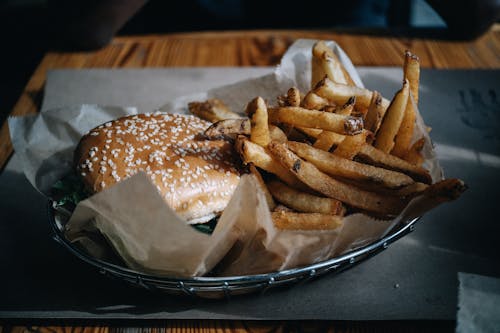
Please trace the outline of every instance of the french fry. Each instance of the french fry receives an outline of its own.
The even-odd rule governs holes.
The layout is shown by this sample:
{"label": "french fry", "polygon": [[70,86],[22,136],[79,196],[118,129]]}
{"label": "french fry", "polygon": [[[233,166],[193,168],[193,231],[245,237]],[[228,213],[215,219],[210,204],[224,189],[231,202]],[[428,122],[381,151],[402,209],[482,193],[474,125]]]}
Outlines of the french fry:
{"label": "french fry", "polygon": [[391,152],[392,154],[402,158],[404,158],[408,153],[415,126],[416,114],[414,107],[418,102],[418,97],[420,69],[419,58],[407,51],[406,50],[403,70],[404,74],[404,78],[408,80],[411,94],[408,100],[404,116],[400,127],[395,139],[395,145]]}
{"label": "french fry", "polygon": [[343,217],[336,215],[331,215],[316,213],[298,213],[281,210],[281,211],[272,212],[271,215],[275,227],[282,230],[331,230],[339,228],[343,223]]}
{"label": "french fry", "polygon": [[[432,181],[429,172],[420,166],[412,164],[402,159],[379,150],[372,146],[365,143],[360,149],[356,157],[358,159],[365,163],[391,170],[407,174],[415,180],[429,185]],[[326,131],[318,132],[320,130],[304,128],[297,128],[313,138],[317,138],[313,146],[316,148],[323,150],[328,151],[334,146],[339,145],[344,140],[346,136],[337,133]]]}
{"label": "french fry", "polygon": [[418,56],[415,55],[408,51],[405,52],[404,66],[403,64],[404,77],[409,80],[411,94],[413,98],[415,105],[418,105],[419,97],[419,90],[420,68],[420,62]]}
{"label": "french fry", "polygon": [[251,124],[249,119],[245,118],[238,119],[231,119],[221,120],[214,123],[209,127],[205,130],[204,135],[209,138],[218,138],[222,136],[232,136],[240,134],[245,135],[250,135],[251,129]]}
{"label": "french fry", "polygon": [[372,133],[364,129],[361,133],[351,136],[346,136],[337,146],[333,152],[334,155],[348,159],[352,160],[359,152],[365,144],[369,141],[372,136]]}
{"label": "french fry", "polygon": [[242,118],[242,116],[229,110],[229,109],[221,100],[217,99],[210,99],[203,102],[192,102],[188,103],[188,108],[191,113],[201,118],[213,123],[222,120],[227,119]]}
{"label": "french fry", "polygon": [[[329,131],[323,131],[318,135],[316,136],[316,140],[313,145],[316,148],[321,149],[325,151],[329,151],[334,145],[336,146],[340,144],[346,137],[346,136],[336,133]],[[315,133],[310,133],[313,134]]]}
{"label": "french fry", "polygon": [[338,83],[355,86],[355,83],[334,52],[323,41],[319,41],[313,46],[312,53],[312,77],[312,86],[313,86],[326,75],[333,81]]}
{"label": "french fry", "polygon": [[314,128],[326,130],[348,135],[353,135],[359,133],[363,128],[363,122],[361,117],[344,116],[315,110],[310,110],[299,107],[280,107],[278,108],[269,108],[269,118],[272,123],[284,123],[291,124],[295,126]]}
{"label": "french fry", "polygon": [[383,119],[375,140],[374,146],[378,149],[388,153],[391,151],[394,145],[394,139],[398,131],[404,116],[409,94],[409,84],[408,80],[405,80],[402,87],[395,95],[389,106]]}
{"label": "french fry", "polygon": [[454,200],[458,198],[468,187],[462,180],[458,179],[450,178],[451,179],[446,179],[431,185],[423,192],[424,196],[431,198],[439,202],[446,202]]}
{"label": "french fry", "polygon": [[270,155],[266,149],[252,142],[243,136],[238,136],[235,142],[235,149],[240,155],[245,164],[252,163],[253,165],[273,174],[290,186],[297,188],[303,188],[304,186],[295,176],[295,175],[282,166],[272,155]]}
{"label": "french fry", "polygon": [[286,94],[278,97],[278,104],[281,106],[300,106],[301,102],[301,98],[300,91],[295,87],[293,87],[288,90]]}
{"label": "french fry", "polygon": [[[324,130],[311,128],[297,126],[296,129],[307,136],[308,137],[312,139],[316,139],[323,131]],[[296,141],[298,141],[291,138],[288,139]],[[341,135],[343,138],[343,135],[339,134],[337,135]]]}
{"label": "french fry", "polygon": [[414,183],[412,178],[402,173],[384,169],[342,158],[328,152],[315,148],[303,143],[289,141],[288,148],[300,157],[313,164],[321,171],[332,176],[337,176],[362,182],[367,182],[391,189],[398,189]]}
{"label": "french fry", "polygon": [[302,107],[307,109],[316,110],[321,110],[330,103],[327,99],[323,98],[312,92],[308,92],[305,96],[302,102]]}
{"label": "french fry", "polygon": [[328,214],[337,215],[342,215],[345,210],[341,202],[335,199],[320,197],[294,189],[278,181],[271,181],[267,184],[270,194],[279,202],[299,212]]}
{"label": "french fry", "polygon": [[354,106],[356,101],[356,97],[354,96],[352,96],[344,105],[337,109],[335,113],[346,116],[351,115],[354,109]]}
{"label": "french fry", "polygon": [[364,162],[391,170],[401,172],[406,174],[413,178],[414,180],[422,182],[429,185],[432,181],[429,172],[420,166],[414,165],[404,160],[377,149],[370,145],[364,145],[356,157],[358,159]]}
{"label": "french fry", "polygon": [[364,121],[365,129],[370,131],[375,134],[376,134],[379,128],[386,111],[386,109],[383,105],[383,101],[382,97],[378,91],[374,91],[367,113],[365,116]]}
{"label": "french fry", "polygon": [[[372,91],[359,87],[336,83],[327,78],[325,78],[319,82],[312,91],[316,94],[338,105],[344,105],[352,96],[356,97],[355,109],[368,109],[372,99]],[[390,102],[384,98],[382,98],[381,106],[385,108],[389,106]]]}
{"label": "french fry", "polygon": [[288,141],[288,139],[285,133],[277,126],[273,125],[269,125],[269,132],[271,140],[284,143]]}
{"label": "french fry", "polygon": [[393,216],[398,214],[402,209],[406,202],[400,198],[388,196],[362,190],[353,186],[347,185],[334,179],[320,171],[312,164],[301,159],[291,151],[282,143],[271,142],[268,146],[270,152],[280,163],[297,177],[301,181],[314,190],[328,197],[339,200],[351,206],[367,212],[373,213],[378,216]]}
{"label": "french fry", "polygon": [[251,128],[250,139],[251,141],[264,147],[271,141],[269,132],[268,117],[267,106],[264,100],[260,97],[255,97],[247,106],[245,112],[249,116],[251,124]]}
{"label": "french fry", "polygon": [[424,158],[421,152],[425,144],[425,139],[422,137],[414,143],[406,153],[404,157],[405,160],[412,164],[417,165],[422,165]]}
{"label": "french fry", "polygon": [[253,164],[250,164],[249,167],[250,173],[254,175],[262,190],[265,196],[269,209],[272,210],[276,207],[276,203],[274,201],[273,197],[270,192],[263,179],[261,174]]}

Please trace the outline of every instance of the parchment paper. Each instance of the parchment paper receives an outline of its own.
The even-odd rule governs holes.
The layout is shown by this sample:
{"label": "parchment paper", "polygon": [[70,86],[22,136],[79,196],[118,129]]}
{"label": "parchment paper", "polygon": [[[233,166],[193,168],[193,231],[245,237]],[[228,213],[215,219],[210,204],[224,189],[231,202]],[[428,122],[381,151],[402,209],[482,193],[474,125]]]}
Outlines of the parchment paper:
{"label": "parchment paper", "polygon": [[[113,244],[115,249],[131,267],[146,272],[179,276],[204,275],[224,256],[237,239],[244,250],[237,256],[232,255],[234,262],[229,264],[222,275],[240,275],[266,272],[295,267],[324,260],[334,255],[368,243],[384,235],[396,224],[423,213],[436,204],[417,197],[399,217],[391,221],[376,221],[360,214],[354,214],[344,219],[344,225],[334,231],[292,231],[280,232],[274,228],[262,193],[252,176],[244,176],[212,236],[199,235],[195,230],[185,226],[166,204],[161,204],[154,186],[142,175],[137,175],[80,203],[68,224],[70,237],[81,229],[85,230],[96,228]],[[96,119],[94,126],[123,114],[129,114],[133,109],[108,108],[94,105],[83,105],[66,112],[66,108],[46,111],[35,117],[11,119],[9,123],[15,149],[25,164],[25,173],[32,184],[43,193],[47,194],[51,184],[64,173],[69,171],[72,150],[81,135],[92,127],[89,123]],[[187,102],[212,97],[222,98],[235,112],[241,112],[245,104],[257,94],[271,101],[294,84],[304,91],[308,89],[310,78],[310,51],[314,40],[300,40],[291,47],[274,73],[194,95],[181,97],[163,106],[162,111],[185,113]],[[418,130],[427,139],[424,154],[434,180],[441,178],[441,171],[422,121],[418,115]],[[361,85],[359,77],[345,54],[335,43],[329,42],[355,80]],[[132,197],[128,193],[138,193]]]}

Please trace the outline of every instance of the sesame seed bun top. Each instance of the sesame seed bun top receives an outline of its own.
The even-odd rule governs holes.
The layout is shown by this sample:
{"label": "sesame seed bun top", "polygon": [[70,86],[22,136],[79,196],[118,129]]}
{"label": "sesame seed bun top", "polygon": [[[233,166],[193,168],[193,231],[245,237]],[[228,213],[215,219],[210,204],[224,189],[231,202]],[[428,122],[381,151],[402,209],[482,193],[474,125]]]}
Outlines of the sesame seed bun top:
{"label": "sesame seed bun top", "polygon": [[238,165],[230,143],[222,140],[205,140],[199,135],[211,124],[195,116],[163,113],[157,112],[153,114],[141,114],[119,118],[94,128],[81,139],[74,156],[77,173],[81,176],[85,186],[91,193],[96,193],[129,177],[140,171],[145,171],[165,200],[179,215],[190,223],[206,222],[224,210],[239,181]]}

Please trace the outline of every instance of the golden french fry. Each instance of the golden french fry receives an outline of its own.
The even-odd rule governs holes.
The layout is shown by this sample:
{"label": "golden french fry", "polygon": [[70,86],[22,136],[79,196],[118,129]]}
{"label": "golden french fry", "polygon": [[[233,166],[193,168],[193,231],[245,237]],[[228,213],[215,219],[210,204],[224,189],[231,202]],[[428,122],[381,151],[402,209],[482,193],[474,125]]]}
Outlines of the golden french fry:
{"label": "golden french fry", "polygon": [[341,182],[334,179],[320,171],[312,164],[301,159],[286,147],[286,145],[281,143],[271,142],[268,146],[270,153],[286,168],[291,172],[300,180],[314,190],[328,197],[339,200],[350,206],[360,209],[367,212],[374,213],[378,216],[390,216],[397,215],[403,208],[406,202],[402,198],[398,198],[366,191],[360,189]]}
{"label": "golden french fry", "polygon": [[450,178],[451,179],[446,179],[431,185],[423,192],[424,196],[431,198],[439,202],[445,202],[454,200],[458,198],[468,187],[462,180],[458,179]]}
{"label": "golden french fry", "polygon": [[408,80],[405,80],[402,87],[395,95],[385,114],[375,140],[374,146],[378,149],[388,153],[391,151],[394,145],[394,139],[398,131],[404,116],[409,94],[409,84]]}
{"label": "golden french fry", "polygon": [[272,212],[271,215],[273,222],[276,228],[284,230],[331,230],[339,228],[343,224],[343,220],[342,216],[316,213],[299,213],[282,210],[280,211]]}
{"label": "golden french fry", "polygon": [[[311,128],[297,126],[296,129],[307,136],[308,137],[313,139],[318,138],[318,137],[323,131],[324,130]],[[291,138],[288,138],[291,140],[298,141]],[[343,138],[343,135],[339,134],[337,135],[341,135]]]}
{"label": "golden french fry", "polygon": [[348,135],[353,135],[359,133],[363,128],[363,123],[362,118],[359,117],[345,116],[314,110],[305,109],[300,107],[280,107],[276,108],[268,108],[270,123],[284,123],[291,124],[295,126],[314,128],[322,129]]}
{"label": "golden french fry", "polygon": [[416,115],[414,105],[416,106],[418,102],[418,97],[420,69],[419,58],[407,51],[406,50],[403,70],[405,79],[409,81],[411,95],[408,100],[403,120],[395,139],[395,145],[391,152],[392,154],[402,158],[404,158],[408,153],[413,135],[415,125]]}
{"label": "golden french fry", "polygon": [[356,96],[352,96],[346,103],[335,111],[335,113],[348,116],[349,114],[350,116],[353,112],[356,100]]}
{"label": "golden french fry", "polygon": [[300,106],[301,102],[301,100],[300,91],[295,87],[291,87],[287,92],[287,106],[296,106],[296,107]]}
{"label": "golden french fry", "polygon": [[247,106],[245,112],[249,116],[251,123],[251,127],[250,140],[264,147],[271,141],[269,132],[268,117],[267,106],[264,100],[260,97],[255,97]]}
{"label": "golden french fry", "polygon": [[304,186],[295,176],[295,175],[282,166],[272,155],[270,155],[266,149],[252,142],[243,136],[238,136],[235,142],[235,149],[240,155],[244,163],[251,163],[260,168],[275,175],[287,184],[296,188],[303,188]]}
{"label": "golden french fry", "polygon": [[373,134],[367,130],[363,130],[361,133],[351,136],[346,136],[337,146],[333,152],[334,155],[348,159],[352,160],[358,153],[367,142]]}
{"label": "golden french fry", "polygon": [[288,148],[300,157],[313,164],[321,171],[332,176],[337,176],[358,181],[367,182],[391,189],[398,189],[414,183],[413,179],[405,174],[365,164],[339,157],[323,150],[315,148],[303,143],[289,141]]}
{"label": "golden french fry", "polygon": [[307,109],[316,110],[321,110],[330,103],[327,99],[323,98],[312,92],[308,92],[305,96],[302,102],[302,107]]}
{"label": "golden french fry", "polygon": [[[317,135],[316,136],[316,140],[313,145],[314,147],[325,151],[329,151],[334,145],[336,146],[340,144],[346,137],[346,136],[336,133],[329,131],[323,131]],[[310,134],[314,134],[316,133],[312,133]]]}
{"label": "golden french fry", "polygon": [[251,128],[251,124],[249,119],[245,118],[241,118],[237,119],[231,119],[221,120],[214,123],[209,127],[205,130],[204,135],[209,138],[218,138],[222,136],[232,136],[240,134],[243,135],[250,135]]}
{"label": "golden french fry", "polygon": [[415,105],[418,105],[419,97],[419,90],[420,68],[420,62],[418,56],[415,55],[408,51],[405,51],[405,58],[403,67],[404,73],[404,77],[409,80],[411,94],[413,98]]}
{"label": "golden french fry", "polygon": [[386,110],[383,104],[383,99],[379,92],[374,91],[367,113],[365,116],[364,121],[365,129],[370,131],[375,134],[376,134],[379,129],[382,120],[385,114]]}
{"label": "golden french fry", "polygon": [[229,109],[221,100],[217,99],[210,99],[203,102],[192,102],[188,103],[188,108],[191,113],[201,118],[214,123],[215,122],[226,119],[242,118],[243,116],[233,112],[229,110]]}
{"label": "golden french fry", "polygon": [[269,209],[272,210],[276,207],[276,203],[274,202],[273,197],[270,192],[260,173],[257,169],[253,164],[250,164],[249,167],[250,173],[254,175],[257,180],[265,196]]}
{"label": "golden french fry", "polygon": [[292,188],[278,181],[272,181],[267,184],[269,191],[277,201],[299,212],[312,213],[317,213],[337,215],[341,215],[345,210],[341,202],[335,199],[316,196]]}
{"label": "golden french fry", "polygon": [[[356,157],[365,163],[406,174],[413,178],[414,180],[429,184],[432,182],[429,172],[420,166],[412,164],[402,159],[379,150],[372,146],[365,143],[360,149]],[[337,133],[326,131],[319,132],[320,130],[305,128],[297,128],[309,136],[317,139],[313,146],[324,151],[329,151],[334,146],[339,145],[346,136]]]}
{"label": "golden french fry", "polygon": [[301,102],[301,97],[300,92],[297,87],[293,87],[288,90],[286,94],[278,96],[278,105],[283,107],[288,106],[300,106]]}
{"label": "golden french fry", "polygon": [[413,178],[414,180],[422,182],[429,185],[432,181],[431,177],[428,171],[420,166],[414,165],[404,160],[377,149],[370,145],[364,145],[356,157],[358,159],[366,163],[385,168],[391,170],[401,172],[406,174]]}
{"label": "golden french fry", "polygon": [[403,196],[407,197],[408,196],[412,196],[412,197],[425,191],[429,186],[429,185],[421,183],[422,182],[416,182],[412,184],[411,184],[400,189],[394,192],[393,191],[393,195],[399,196]]}
{"label": "golden french fry", "polygon": [[424,158],[421,152],[425,144],[425,138],[422,137],[413,144],[407,152],[405,156],[404,155],[404,160],[405,160],[412,164],[417,165],[422,165]]}
{"label": "golden french fry", "polygon": [[329,48],[323,41],[319,41],[313,46],[312,53],[313,57],[312,62],[312,66],[318,66],[320,69],[313,69],[312,86],[324,77],[325,73],[332,81],[339,83],[354,86],[355,84],[351,77],[332,49]]}
{"label": "golden french fry", "polygon": [[288,141],[288,139],[285,133],[277,126],[273,125],[269,125],[269,132],[271,140],[284,143]]}
{"label": "golden french fry", "polygon": [[[319,82],[312,91],[316,94],[338,105],[344,105],[352,96],[356,97],[355,109],[368,109],[372,99],[372,91],[359,87],[336,83],[327,78],[325,78]],[[385,109],[389,106],[390,102],[384,98],[382,98],[382,105]]]}

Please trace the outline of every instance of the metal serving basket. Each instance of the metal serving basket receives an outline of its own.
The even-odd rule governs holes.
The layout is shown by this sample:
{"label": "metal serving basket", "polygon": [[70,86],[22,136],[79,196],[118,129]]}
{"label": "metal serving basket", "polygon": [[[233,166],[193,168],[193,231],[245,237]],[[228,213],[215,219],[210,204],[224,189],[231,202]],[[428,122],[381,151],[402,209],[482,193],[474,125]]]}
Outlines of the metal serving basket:
{"label": "metal serving basket", "polygon": [[154,291],[165,292],[169,294],[206,298],[228,298],[232,296],[258,292],[264,292],[270,289],[306,282],[328,273],[333,274],[347,269],[377,254],[381,251],[387,249],[390,244],[412,231],[413,231],[418,218],[395,226],[388,235],[381,239],[365,246],[334,258],[307,266],[264,274],[241,276],[209,277],[201,277],[181,278],[157,276],[141,273],[125,267],[95,258],[73,244],[64,236],[62,219],[67,218],[68,212],[61,211],[55,208],[51,201],[48,208],[50,224],[54,233],[53,238],[77,257],[98,269],[101,274],[122,280],[132,285]]}

